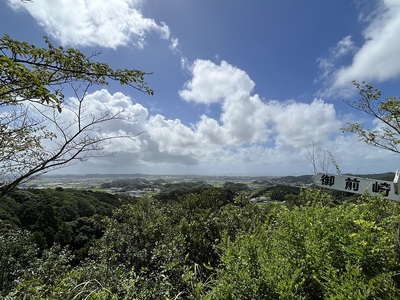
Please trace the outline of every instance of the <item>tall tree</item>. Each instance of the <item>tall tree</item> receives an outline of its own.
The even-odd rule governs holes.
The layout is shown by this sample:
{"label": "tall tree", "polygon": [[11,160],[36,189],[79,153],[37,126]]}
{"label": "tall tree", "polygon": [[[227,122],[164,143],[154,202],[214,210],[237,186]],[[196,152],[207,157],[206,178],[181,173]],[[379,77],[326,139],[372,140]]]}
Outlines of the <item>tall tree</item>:
{"label": "tall tree", "polygon": [[385,100],[381,100],[381,92],[380,90],[365,82],[359,83],[352,81],[361,97],[356,101],[346,101],[349,106],[367,114],[379,122],[379,126],[371,129],[360,123],[348,123],[348,126],[341,129],[345,132],[350,132],[354,133],[365,143],[387,150],[398,153],[400,153],[400,99],[396,97],[390,97]]}
{"label": "tall tree", "polygon": [[[106,112],[99,115],[89,115],[85,110],[84,100],[90,87],[108,85],[110,80],[117,81],[122,85],[127,85],[143,93],[153,95],[153,90],[149,88],[144,79],[149,73],[133,69],[113,69],[108,64],[95,61],[100,52],[87,56],[77,49],[56,47],[45,37],[45,47],[41,48],[31,44],[14,40],[6,34],[0,40],[0,180],[0,197],[14,189],[21,183],[46,172],[90,157],[109,155],[105,145],[112,139],[124,137],[132,138],[132,136],[112,136],[98,133],[99,125],[116,120],[134,121],[134,116],[128,116],[122,109],[116,112]],[[64,110],[71,111],[74,118],[67,122],[60,120]],[[65,90],[74,93],[74,101],[64,101]],[[50,123],[52,130],[46,128]]]}

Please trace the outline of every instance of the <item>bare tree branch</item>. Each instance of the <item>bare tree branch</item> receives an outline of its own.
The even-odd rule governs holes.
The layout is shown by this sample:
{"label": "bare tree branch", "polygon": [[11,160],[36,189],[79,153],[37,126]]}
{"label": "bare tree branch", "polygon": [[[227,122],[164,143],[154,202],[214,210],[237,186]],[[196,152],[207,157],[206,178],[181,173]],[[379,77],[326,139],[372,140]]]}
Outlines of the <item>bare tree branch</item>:
{"label": "bare tree branch", "polygon": [[[100,128],[108,123],[117,121],[134,122],[134,116],[128,116],[123,109],[113,112],[104,112],[97,115],[90,114],[85,107],[85,98],[92,86],[105,86],[111,80],[131,87],[146,94],[154,94],[144,80],[144,76],[150,74],[136,69],[113,69],[105,63],[92,60],[101,53],[97,51],[90,56],[86,56],[78,50],[69,48],[56,47],[45,37],[46,48],[38,48],[30,44],[13,40],[7,34],[0,38],[0,109],[0,197],[15,189],[18,185],[46,172],[94,157],[108,156],[114,154],[106,148],[112,140],[123,138],[132,139],[140,133],[112,134],[101,133]],[[74,102],[66,103],[64,99],[64,92],[72,92],[75,96]],[[66,113],[74,118],[70,120],[64,117]]]}
{"label": "bare tree branch", "polygon": [[[79,161],[84,161],[90,158],[111,156],[115,153],[107,150],[107,146],[112,140],[124,138],[133,139],[142,133],[113,135],[109,134],[99,134],[101,126],[108,123],[117,121],[134,122],[134,116],[125,116],[123,108],[114,113],[106,112],[102,113],[97,116],[87,114],[83,104],[88,87],[85,87],[81,96],[77,97],[77,107],[67,106],[62,107],[64,111],[72,111],[74,114],[74,120],[63,120],[62,116],[52,109],[49,115],[49,108],[45,109],[37,105],[30,105],[30,111],[35,111],[39,117],[37,123],[31,123],[31,127],[40,126],[44,124],[54,129],[50,136],[51,142],[47,147],[43,141],[38,148],[33,150],[30,148],[25,147],[0,160],[0,165],[6,170],[10,171],[13,178],[4,184],[0,192],[0,197],[15,189],[18,185],[49,171],[75,163]],[[76,90],[76,96],[78,96],[78,90]]]}

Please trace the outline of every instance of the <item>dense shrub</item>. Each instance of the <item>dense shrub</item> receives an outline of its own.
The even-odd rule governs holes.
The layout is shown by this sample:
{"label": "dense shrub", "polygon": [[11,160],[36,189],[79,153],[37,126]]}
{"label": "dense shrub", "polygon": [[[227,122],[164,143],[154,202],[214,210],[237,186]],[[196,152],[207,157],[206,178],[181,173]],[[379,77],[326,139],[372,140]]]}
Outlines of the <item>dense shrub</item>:
{"label": "dense shrub", "polygon": [[398,299],[400,295],[392,278],[400,268],[395,230],[399,217],[398,205],[378,197],[364,197],[356,204],[329,205],[329,199],[324,195],[315,192],[302,195],[309,204],[289,210],[284,206],[277,205],[270,213],[273,218],[254,234],[243,233],[235,239],[226,236],[221,246],[223,266],[217,270],[218,276],[213,289],[207,296],[212,299],[365,299],[369,298],[380,299]]}
{"label": "dense shrub", "polygon": [[[108,215],[81,216],[80,208],[86,213],[98,208],[94,196],[105,197],[96,193],[86,193],[90,202],[83,204],[73,200],[77,218],[66,223],[57,213],[57,207],[52,208],[60,223],[53,239],[63,239],[76,250],[71,252],[57,244],[42,251],[35,242],[35,235],[26,231],[9,231],[1,236],[0,250],[2,255],[0,270],[2,294],[6,299],[369,299],[398,299],[400,295],[396,280],[400,267],[397,245],[397,224],[400,217],[398,203],[385,200],[379,197],[364,196],[357,201],[337,203],[330,195],[317,191],[307,190],[295,197],[301,206],[278,204],[253,204],[242,196],[237,196],[223,188],[207,188],[202,191],[184,194],[167,201],[161,201],[146,197],[121,206]],[[36,201],[34,195],[19,204]],[[53,191],[62,195],[69,191]],[[87,245],[79,250],[80,245]]]}

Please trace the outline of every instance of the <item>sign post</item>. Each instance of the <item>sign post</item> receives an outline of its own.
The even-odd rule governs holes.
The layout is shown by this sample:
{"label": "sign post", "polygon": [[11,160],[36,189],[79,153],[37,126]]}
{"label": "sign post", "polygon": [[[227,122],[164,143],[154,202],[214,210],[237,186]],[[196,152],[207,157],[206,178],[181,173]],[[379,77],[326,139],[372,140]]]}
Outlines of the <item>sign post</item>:
{"label": "sign post", "polygon": [[321,187],[332,189],[340,191],[354,193],[359,194],[363,194],[367,193],[371,195],[376,195],[380,194],[385,198],[391,200],[400,201],[399,188],[399,181],[400,173],[397,169],[395,178],[393,182],[359,177],[357,177],[350,175],[343,175],[323,173],[319,173],[314,176],[314,180],[317,185]]}

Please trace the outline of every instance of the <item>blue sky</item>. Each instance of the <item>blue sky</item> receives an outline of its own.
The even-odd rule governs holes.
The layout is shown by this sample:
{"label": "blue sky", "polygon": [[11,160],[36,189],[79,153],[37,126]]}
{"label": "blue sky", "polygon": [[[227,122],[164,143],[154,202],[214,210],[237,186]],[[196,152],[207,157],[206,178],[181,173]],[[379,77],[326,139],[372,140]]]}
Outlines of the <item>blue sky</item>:
{"label": "blue sky", "polygon": [[400,2],[396,0],[373,0],[332,1],[309,0],[299,1],[279,0],[230,1],[224,0],[172,0],[168,1],[144,0],[36,0],[29,4],[17,0],[9,0],[0,2],[0,28],[13,38],[43,45],[43,35],[50,37],[53,42],[68,47],[75,47],[88,54],[101,50],[100,59],[113,67],[134,68],[152,72],[147,81],[155,92],[154,96],[147,96],[113,83],[105,89],[92,89],[87,97],[87,108],[92,114],[121,107],[138,116],[135,124],[121,124],[103,128],[104,132],[133,134],[145,131],[134,140],[117,140],[109,147],[117,152],[114,157],[95,159],[66,168],[61,172],[72,173],[120,173],[238,175],[287,175],[312,174],[313,167],[309,160],[311,151],[317,159],[317,168],[328,166],[332,172],[336,169],[330,161],[329,151],[343,172],[361,173],[395,171],[400,165],[400,156],[361,143],[356,136],[342,133],[340,129],[348,122],[362,122],[373,127],[380,125],[346,105],[343,100],[358,99],[351,82],[365,80],[382,90],[383,97],[394,96],[399,97],[400,69]]}

